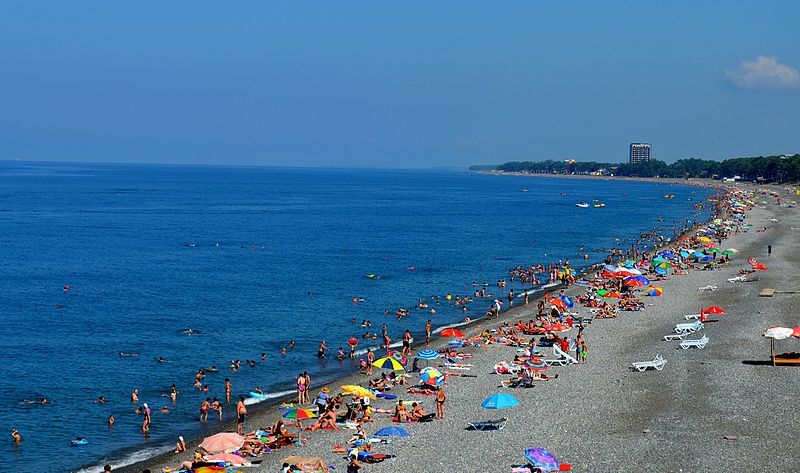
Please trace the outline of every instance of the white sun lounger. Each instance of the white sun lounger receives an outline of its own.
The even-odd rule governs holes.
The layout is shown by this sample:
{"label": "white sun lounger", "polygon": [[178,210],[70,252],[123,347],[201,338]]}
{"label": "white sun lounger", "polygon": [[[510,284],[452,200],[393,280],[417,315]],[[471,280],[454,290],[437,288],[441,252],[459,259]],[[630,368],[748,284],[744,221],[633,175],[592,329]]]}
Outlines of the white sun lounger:
{"label": "white sun lounger", "polygon": [[646,371],[647,369],[652,368],[658,371],[662,370],[666,363],[666,360],[662,356],[657,354],[655,358],[651,361],[637,362],[632,362],[632,368],[640,372]]}
{"label": "white sun lounger", "polygon": [[678,333],[688,333],[695,332],[703,328],[703,323],[699,321],[696,321],[692,323],[682,323],[676,324],[674,332]]}
{"label": "white sun lounger", "polygon": [[665,335],[663,337],[664,341],[669,341],[682,340],[690,333],[687,332],[683,333],[673,333]]}
{"label": "white sun lounger", "polygon": [[708,286],[699,287],[698,290],[701,291],[713,291],[717,290],[718,287],[715,285],[706,285]]}
{"label": "white sun lounger", "polygon": [[695,347],[701,349],[703,349],[707,344],[709,340],[708,336],[704,335],[701,339],[688,339],[684,340],[679,344],[679,348],[683,349],[687,349],[691,347]]}
{"label": "white sun lounger", "polygon": [[700,318],[701,318],[701,314],[690,314],[685,316],[685,320],[696,320]]}
{"label": "white sun lounger", "polygon": [[563,366],[578,363],[578,360],[569,354],[560,349],[558,346],[554,345],[553,348],[554,359],[545,360],[543,361],[549,365],[554,365]]}

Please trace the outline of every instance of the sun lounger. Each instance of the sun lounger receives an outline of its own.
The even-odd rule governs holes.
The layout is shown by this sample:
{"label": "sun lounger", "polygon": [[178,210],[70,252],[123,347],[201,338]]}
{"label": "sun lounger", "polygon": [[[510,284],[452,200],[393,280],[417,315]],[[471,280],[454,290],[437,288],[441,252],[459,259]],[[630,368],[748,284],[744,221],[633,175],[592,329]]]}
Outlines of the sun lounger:
{"label": "sun lounger", "polygon": [[683,339],[689,334],[687,333],[673,333],[665,335],[664,335],[663,339],[666,341],[684,340]]}
{"label": "sun lounger", "polygon": [[502,430],[505,426],[507,422],[507,418],[500,418],[502,419],[488,421],[478,422],[471,422],[467,423],[466,430],[478,430],[482,431],[493,430]]}
{"label": "sun lounger", "polygon": [[699,287],[698,290],[701,291],[713,291],[717,290],[717,286],[715,285],[706,285],[708,286]]}
{"label": "sun lounger", "polygon": [[449,363],[445,363],[441,366],[448,369],[461,370],[468,370],[472,369],[469,367],[472,365],[453,364]]}
{"label": "sun lounger", "polygon": [[557,345],[553,345],[553,354],[555,355],[555,359],[543,361],[548,364],[554,364],[560,366],[579,363],[576,358],[560,349]]}
{"label": "sun lounger", "polygon": [[514,365],[504,361],[495,364],[495,373],[500,374],[514,374],[523,372],[523,367],[519,365]]}
{"label": "sun lounger", "polygon": [[632,362],[632,368],[640,372],[646,371],[647,369],[652,368],[658,371],[662,370],[666,363],[666,360],[662,356],[657,354],[655,358],[651,361],[637,362]]}
{"label": "sun lounger", "polygon": [[701,339],[688,339],[684,340],[679,344],[679,348],[683,349],[687,349],[693,347],[697,348],[702,349],[706,346],[709,340],[708,336],[704,335]]}
{"label": "sun lounger", "polygon": [[696,320],[701,318],[701,314],[688,314],[690,315],[685,315],[685,320]]}
{"label": "sun lounger", "polygon": [[695,332],[702,329],[704,327],[703,323],[699,321],[696,321],[692,323],[682,323],[676,324],[675,329],[675,333],[688,333]]}

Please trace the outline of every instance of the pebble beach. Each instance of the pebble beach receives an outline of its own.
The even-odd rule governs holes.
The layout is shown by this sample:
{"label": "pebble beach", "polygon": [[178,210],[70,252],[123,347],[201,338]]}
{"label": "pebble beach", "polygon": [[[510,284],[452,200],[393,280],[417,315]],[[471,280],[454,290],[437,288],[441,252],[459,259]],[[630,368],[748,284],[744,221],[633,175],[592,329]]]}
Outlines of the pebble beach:
{"label": "pebble beach", "polygon": [[[797,367],[773,367],[769,361],[769,340],[761,336],[769,326],[797,326],[798,294],[776,294],[772,297],[758,297],[765,287],[783,291],[799,290],[793,278],[800,261],[800,209],[776,205],[775,197],[765,197],[770,205],[758,205],[747,211],[746,231],[729,236],[719,247],[739,249],[733,261],[715,270],[673,274],[659,284],[665,294],[661,297],[640,297],[645,306],[641,311],[621,312],[618,318],[592,320],[583,333],[588,347],[587,363],[550,367],[546,373],[559,378],[535,382],[532,389],[506,389],[500,383],[510,376],[494,374],[494,363],[513,360],[518,349],[509,346],[469,347],[460,350],[471,355],[469,370],[457,371],[470,377],[450,376],[444,388],[447,398],[445,419],[432,422],[401,424],[411,435],[375,446],[375,451],[394,456],[380,463],[364,465],[360,472],[511,471],[512,465],[525,464],[524,448],[544,447],[575,472],[688,472],[741,470],[795,471],[799,442],[793,428],[799,420],[796,411]],[[252,467],[231,468],[227,471],[279,472],[286,456],[319,457],[339,471],[347,470],[345,454],[332,452],[333,445],[345,445],[353,430],[302,432],[303,445],[285,447],[260,457]],[[713,316],[697,336],[707,335],[710,343],[703,349],[678,349],[679,342],[662,340],[686,316],[711,305],[723,307],[728,314]],[[468,338],[506,322],[526,321],[536,316],[536,299],[528,305],[507,310],[496,319],[482,319],[462,329]],[[164,455],[139,464],[113,470],[126,472],[161,471],[188,459],[197,442],[190,442],[189,453]],[[245,422],[245,431],[272,425],[283,412],[275,406],[254,411]],[[481,408],[481,401],[500,391],[513,395],[520,402],[517,407],[492,411]],[[747,257],[759,258],[770,270],[757,272],[755,282],[727,282],[747,265]],[[504,429],[497,431],[465,431],[466,423],[501,418],[509,418]],[[436,412],[432,397],[407,394],[402,386],[391,390],[407,403],[418,402],[429,412]],[[651,360],[658,354],[668,360],[663,370],[640,372],[630,369],[631,362]],[[364,428],[368,435],[392,423],[387,414],[378,414]],[[341,392],[340,385],[367,383],[364,374],[354,374],[329,386],[332,392]],[[781,341],[784,351],[799,351],[796,339]],[[396,402],[378,399],[373,405],[391,410]],[[591,317],[587,309],[576,303],[575,310],[583,317]],[[430,348],[442,348],[449,340],[436,338]],[[566,294],[582,294],[585,288],[571,286]],[[771,188],[791,200],[785,189]],[[322,386],[312,386],[312,399]],[[709,285],[717,290],[698,290]]]}

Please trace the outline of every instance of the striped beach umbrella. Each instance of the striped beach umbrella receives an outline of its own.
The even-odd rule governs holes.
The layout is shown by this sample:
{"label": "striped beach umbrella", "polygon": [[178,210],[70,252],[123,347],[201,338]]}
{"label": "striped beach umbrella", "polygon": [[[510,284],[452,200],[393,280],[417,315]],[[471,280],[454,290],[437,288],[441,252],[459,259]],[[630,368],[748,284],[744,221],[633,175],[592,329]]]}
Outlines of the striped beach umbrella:
{"label": "striped beach umbrella", "polygon": [[398,371],[402,371],[406,368],[396,359],[392,357],[382,357],[371,364],[374,366],[381,369],[393,370]]}
{"label": "striped beach umbrella", "polygon": [[420,371],[420,378],[423,383],[428,385],[435,386],[441,386],[444,384],[445,380],[444,374],[435,368],[431,367],[427,367]]}
{"label": "striped beach umbrella", "polygon": [[436,351],[431,349],[423,349],[418,352],[415,357],[419,359],[427,360],[431,360],[439,358],[440,354]]}
{"label": "striped beach umbrella", "polygon": [[316,417],[315,413],[307,409],[303,408],[294,408],[287,411],[283,416],[284,418],[289,419],[301,420],[304,419],[310,419]]}
{"label": "striped beach umbrella", "polygon": [[548,365],[542,360],[538,358],[530,358],[523,361],[523,365],[525,368],[537,371],[543,371],[548,369]]}
{"label": "striped beach umbrella", "polygon": [[647,294],[650,296],[657,297],[661,296],[663,294],[663,290],[659,287],[655,286],[649,286],[647,290]]}

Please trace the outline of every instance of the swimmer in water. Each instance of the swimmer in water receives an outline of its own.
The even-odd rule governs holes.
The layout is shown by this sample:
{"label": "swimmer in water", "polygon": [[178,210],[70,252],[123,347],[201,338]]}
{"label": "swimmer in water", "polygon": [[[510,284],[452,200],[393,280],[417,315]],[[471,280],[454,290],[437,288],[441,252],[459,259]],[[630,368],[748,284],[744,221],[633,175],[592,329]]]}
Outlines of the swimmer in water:
{"label": "swimmer in water", "polygon": [[262,361],[266,361],[267,357],[266,353],[261,353],[261,359]]}
{"label": "swimmer in water", "polygon": [[99,397],[95,402],[99,404],[105,404],[106,402],[105,397],[103,396],[99,396]]}
{"label": "swimmer in water", "polygon": [[282,347],[281,350],[281,354],[282,356],[286,356],[286,347]]}
{"label": "swimmer in water", "polygon": [[110,415],[108,419],[108,424],[109,428],[112,428],[114,426],[115,420],[114,416],[112,415]]}
{"label": "swimmer in water", "polygon": [[157,362],[160,363],[165,363],[167,360],[164,358],[160,356],[158,357],[157,358]]}
{"label": "swimmer in water", "polygon": [[295,344],[296,345],[294,340],[291,340],[289,344],[289,348],[291,349],[295,348]]}

